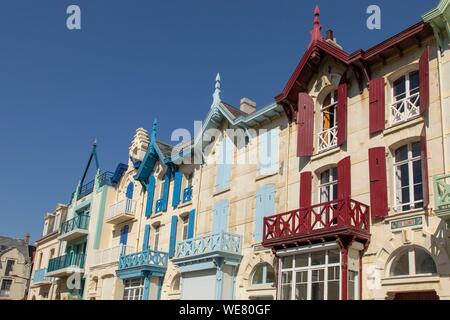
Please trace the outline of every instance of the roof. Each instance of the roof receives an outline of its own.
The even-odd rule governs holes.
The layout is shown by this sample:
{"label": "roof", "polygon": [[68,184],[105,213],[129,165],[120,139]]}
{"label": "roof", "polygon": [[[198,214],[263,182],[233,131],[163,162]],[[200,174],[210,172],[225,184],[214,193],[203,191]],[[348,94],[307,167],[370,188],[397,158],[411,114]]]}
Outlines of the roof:
{"label": "roof", "polygon": [[21,239],[17,239],[8,237],[0,236],[0,256],[9,251],[12,249],[16,248],[25,258],[27,262],[31,262],[31,257],[34,250],[34,246],[30,246]]}

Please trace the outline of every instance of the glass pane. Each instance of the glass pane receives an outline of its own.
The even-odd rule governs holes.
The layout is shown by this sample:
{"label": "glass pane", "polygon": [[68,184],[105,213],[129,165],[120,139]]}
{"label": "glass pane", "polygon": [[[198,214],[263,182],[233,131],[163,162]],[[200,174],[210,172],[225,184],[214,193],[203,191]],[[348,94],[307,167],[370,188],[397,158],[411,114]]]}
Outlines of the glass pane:
{"label": "glass pane", "polygon": [[410,73],[409,77],[410,85],[410,95],[412,95],[418,92],[419,92],[419,82],[420,84],[419,76],[419,72],[417,71]]}
{"label": "glass pane", "polygon": [[329,267],[328,270],[328,300],[339,300],[340,288],[340,280],[339,282],[340,276],[340,268],[338,267]]}
{"label": "glass pane", "polygon": [[413,158],[421,156],[421,144],[419,143],[415,143],[413,144],[412,145],[412,154]]}
{"label": "glass pane", "polygon": [[330,182],[330,171],[328,170],[324,172],[321,175],[321,183],[322,185],[327,183]]}
{"label": "glass pane", "polygon": [[357,284],[358,278],[358,272],[353,271],[349,271],[348,274],[348,299],[351,300],[355,300],[358,296],[357,290],[358,288]]}
{"label": "glass pane", "polygon": [[304,255],[299,255],[295,257],[295,268],[307,267],[309,264],[309,254],[302,254]]}
{"label": "glass pane", "polygon": [[263,273],[264,265],[260,265],[259,267],[258,265],[254,273],[252,280],[252,284],[254,285],[258,285],[263,284]]}
{"label": "glass pane", "polygon": [[327,95],[324,101],[323,106],[325,107],[331,105],[332,101],[331,103],[331,93]]}
{"label": "glass pane", "polygon": [[403,161],[408,159],[408,147],[406,146],[404,146],[396,150],[395,154],[395,158],[396,162],[398,162]]}
{"label": "glass pane", "polygon": [[296,286],[295,299],[298,300],[307,300],[307,289],[308,277],[308,273],[309,272],[306,271],[302,272],[297,272],[296,275]]}
{"label": "glass pane", "polygon": [[432,257],[425,251],[421,249],[415,249],[415,260],[416,274],[433,274],[437,273],[437,271],[435,263]]}
{"label": "glass pane", "polygon": [[315,266],[318,265],[324,265],[325,263],[326,251],[318,251],[320,252],[315,252],[311,253],[311,265]]}
{"label": "glass pane", "polygon": [[312,270],[312,274],[311,293],[311,300],[324,300],[324,270],[322,269],[320,270]]}
{"label": "glass pane", "polygon": [[328,262],[329,264],[338,263],[340,262],[340,251],[338,250],[329,250],[328,253]]}
{"label": "glass pane", "polygon": [[275,283],[275,275],[274,270],[271,266],[267,264],[266,273],[267,271],[266,278],[266,284],[271,284]]}
{"label": "glass pane", "polygon": [[392,265],[390,273],[391,276],[403,276],[408,275],[410,274],[409,267],[409,253],[408,251],[404,251],[400,256],[395,259]]}
{"label": "glass pane", "polygon": [[414,184],[422,183],[422,161],[420,160],[413,162],[413,180]]}
{"label": "glass pane", "polygon": [[405,98],[406,96],[406,88],[405,75],[394,82],[393,86],[394,88],[394,100],[397,101]]}
{"label": "glass pane", "polygon": [[292,288],[292,272],[283,272],[282,274],[281,293],[281,300],[291,300]]}
{"label": "glass pane", "polygon": [[293,267],[293,256],[290,256],[282,258],[282,269],[288,269]]}

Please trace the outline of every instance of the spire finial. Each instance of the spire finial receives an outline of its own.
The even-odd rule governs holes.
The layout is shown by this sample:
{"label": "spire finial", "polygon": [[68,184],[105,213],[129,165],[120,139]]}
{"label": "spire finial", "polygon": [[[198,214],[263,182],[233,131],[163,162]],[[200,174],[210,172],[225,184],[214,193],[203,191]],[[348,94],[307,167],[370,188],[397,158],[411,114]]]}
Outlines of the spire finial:
{"label": "spire finial", "polygon": [[97,146],[97,138],[95,137],[93,142],[93,146]]}
{"label": "spire finial", "polygon": [[321,32],[322,28],[322,26],[320,20],[320,9],[318,4],[316,2],[316,5],[314,11],[314,23],[313,28],[311,32],[311,44],[315,42],[323,39]]}
{"label": "spire finial", "polygon": [[221,101],[221,96],[220,98],[221,90],[221,80],[220,73],[217,73],[217,75],[215,81],[216,81],[215,86],[215,90],[213,96],[213,106],[218,105]]}
{"label": "spire finial", "polygon": [[156,142],[157,126],[157,119],[155,118],[153,122],[152,129],[151,140],[152,142]]}

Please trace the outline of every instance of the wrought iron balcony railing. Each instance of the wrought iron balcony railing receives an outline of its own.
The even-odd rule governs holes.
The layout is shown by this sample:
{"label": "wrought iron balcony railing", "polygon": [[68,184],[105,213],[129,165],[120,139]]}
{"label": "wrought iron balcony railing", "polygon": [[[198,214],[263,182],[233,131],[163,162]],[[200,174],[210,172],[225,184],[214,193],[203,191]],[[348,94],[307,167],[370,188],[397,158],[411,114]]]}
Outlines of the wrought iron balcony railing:
{"label": "wrought iron balcony railing", "polygon": [[393,125],[408,121],[410,119],[420,115],[420,93],[418,92],[408,97],[400,99],[391,105],[390,110],[390,114],[391,124]]}
{"label": "wrought iron balcony railing", "polygon": [[99,250],[94,252],[93,262],[93,266],[99,266],[107,264],[118,263],[121,256],[130,254],[130,253],[134,251],[134,247],[125,245],[122,245],[114,247],[103,250]]}
{"label": "wrought iron balcony railing", "polygon": [[125,255],[120,256],[118,270],[124,270],[132,268],[145,267],[155,267],[165,269],[167,268],[168,260],[168,253],[149,250],[143,251],[131,254]]}
{"label": "wrought iron balcony railing", "polygon": [[62,224],[60,234],[63,235],[71,232],[78,229],[85,230],[87,230],[89,225],[90,216],[86,214],[81,214],[72,219],[67,221]]}
{"label": "wrought iron balcony railing", "polygon": [[186,240],[177,244],[176,251],[174,259],[190,258],[203,255],[215,253],[225,253],[237,255],[241,255],[242,245],[242,236],[223,232],[217,233],[203,236],[193,239]]}
{"label": "wrought iron balcony railing", "polygon": [[264,218],[263,243],[265,245],[278,244],[287,241],[298,240],[311,238],[318,235],[332,235],[339,231],[352,232],[368,236],[370,229],[370,207],[364,204],[350,199],[338,200],[292,211],[290,212]]}
{"label": "wrought iron balcony railing", "polygon": [[70,268],[74,268],[83,269],[84,267],[86,255],[82,254],[68,253],[68,254],[54,258],[49,261],[49,264],[47,270],[47,274],[53,272],[63,269]]}
{"label": "wrought iron balcony railing", "polygon": [[447,216],[450,218],[450,175],[442,175],[434,178],[435,202],[436,211],[437,215],[442,217]]}
{"label": "wrought iron balcony railing", "polygon": [[46,277],[45,275],[47,271],[47,269],[43,268],[44,269],[39,269],[34,271],[33,282],[34,283],[38,283],[49,282],[51,281],[50,278]]}
{"label": "wrought iron balcony railing", "polygon": [[192,198],[193,188],[194,187],[190,186],[186,188],[185,188],[183,192],[183,203],[186,203],[192,201]]}

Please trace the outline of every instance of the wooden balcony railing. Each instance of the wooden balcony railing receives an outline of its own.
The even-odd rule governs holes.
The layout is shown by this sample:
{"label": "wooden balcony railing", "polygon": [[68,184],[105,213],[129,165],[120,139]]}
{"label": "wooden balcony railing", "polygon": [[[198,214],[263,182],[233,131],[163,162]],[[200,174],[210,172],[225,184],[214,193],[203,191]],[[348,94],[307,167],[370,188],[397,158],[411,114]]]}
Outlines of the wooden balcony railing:
{"label": "wooden balcony railing", "polygon": [[268,246],[281,244],[286,242],[305,241],[319,237],[333,236],[334,234],[345,233],[354,233],[368,238],[370,230],[370,207],[364,204],[350,199],[333,201],[269,217],[264,218],[263,245]]}

